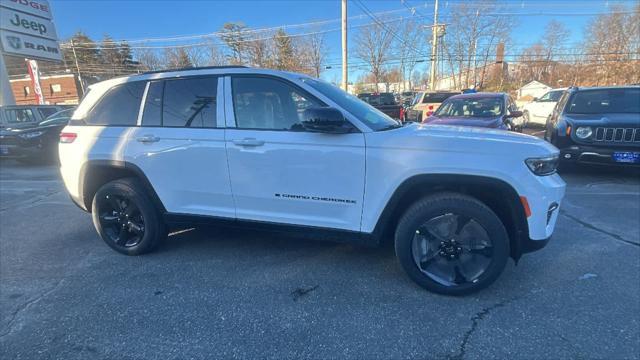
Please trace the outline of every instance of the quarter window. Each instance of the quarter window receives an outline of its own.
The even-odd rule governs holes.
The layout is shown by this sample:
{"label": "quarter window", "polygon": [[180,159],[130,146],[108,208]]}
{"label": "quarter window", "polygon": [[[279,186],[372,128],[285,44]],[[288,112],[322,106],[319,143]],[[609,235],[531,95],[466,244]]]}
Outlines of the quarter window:
{"label": "quarter window", "polygon": [[132,82],[118,85],[107,92],[94,108],[90,111],[85,122],[91,125],[133,126],[137,124],[138,111],[145,87],[146,82]]}
{"label": "quarter window", "polygon": [[237,128],[248,129],[283,130],[302,130],[301,124],[302,114],[307,108],[315,106],[322,106],[319,101],[286,83],[275,79],[255,77],[234,77],[232,81],[234,110]]}
{"label": "quarter window", "polygon": [[7,118],[7,122],[11,124],[18,124],[22,123],[35,122],[35,118],[33,113],[31,109],[9,109],[4,111]]}
{"label": "quarter window", "polygon": [[216,107],[217,77],[199,77],[193,78],[170,80],[165,81],[162,109],[162,126],[169,127],[216,127]]}

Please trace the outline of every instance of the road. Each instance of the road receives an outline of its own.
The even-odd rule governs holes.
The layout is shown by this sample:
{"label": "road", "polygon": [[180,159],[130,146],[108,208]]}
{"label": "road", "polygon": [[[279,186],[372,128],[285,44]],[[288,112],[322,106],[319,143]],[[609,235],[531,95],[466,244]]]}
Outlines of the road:
{"label": "road", "polygon": [[613,359],[638,358],[640,349],[640,177],[637,172],[615,172],[609,169],[591,169],[562,174],[569,185],[554,237],[545,249],[523,257],[517,266],[510,262],[501,278],[489,288],[473,296],[461,298],[438,296],[419,288],[404,275],[390,248],[373,249],[325,242],[315,242],[260,233],[204,228],[175,233],[159,251],[142,257],[127,257],[113,252],[98,237],[87,214],[75,207],[66,196],[55,166],[29,167],[3,161],[0,165],[0,349],[5,359],[172,359],[203,358],[417,358],[421,359],[604,358]]}

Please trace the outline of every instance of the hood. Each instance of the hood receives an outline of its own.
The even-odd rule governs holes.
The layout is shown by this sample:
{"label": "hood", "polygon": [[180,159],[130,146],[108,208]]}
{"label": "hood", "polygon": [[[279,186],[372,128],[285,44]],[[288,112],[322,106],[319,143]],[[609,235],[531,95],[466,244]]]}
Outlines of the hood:
{"label": "hood", "polygon": [[484,154],[499,158],[512,157],[525,158],[537,156],[547,156],[559,153],[558,149],[551,144],[542,139],[529,135],[498,129],[464,126],[431,125],[411,123],[398,129],[371,133],[366,143],[377,147],[395,149],[408,149],[428,152],[432,153],[457,152],[463,155],[468,154]]}
{"label": "hood", "polygon": [[502,116],[496,117],[492,117],[488,118],[484,117],[466,117],[444,116],[439,117],[431,116],[426,119],[423,123],[430,125],[446,125],[469,126],[481,127],[490,128],[498,128],[503,126]]}
{"label": "hood", "polygon": [[603,114],[563,114],[564,119],[573,125],[575,125],[609,127],[640,127],[640,113],[607,113]]}

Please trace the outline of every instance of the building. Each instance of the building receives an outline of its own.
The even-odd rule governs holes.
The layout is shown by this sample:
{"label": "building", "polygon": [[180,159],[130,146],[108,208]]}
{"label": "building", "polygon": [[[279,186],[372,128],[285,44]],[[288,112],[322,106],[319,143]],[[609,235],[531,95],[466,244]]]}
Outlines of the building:
{"label": "building", "polygon": [[520,99],[526,97],[534,98],[535,97],[540,97],[553,88],[543,83],[534,80],[528,83],[521,87],[517,91],[517,98]]}
{"label": "building", "polygon": [[[41,88],[44,99],[47,104],[78,104],[81,97],[80,86],[75,74],[63,74],[59,75],[41,76],[40,81]],[[25,76],[15,77],[9,81],[17,104],[37,104],[36,98],[30,76],[26,75]]]}

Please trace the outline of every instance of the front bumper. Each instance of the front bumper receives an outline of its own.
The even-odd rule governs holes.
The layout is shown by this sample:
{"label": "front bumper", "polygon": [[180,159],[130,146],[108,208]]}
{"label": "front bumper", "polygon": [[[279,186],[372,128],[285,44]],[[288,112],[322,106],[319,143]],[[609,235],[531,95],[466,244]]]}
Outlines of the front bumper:
{"label": "front bumper", "polygon": [[613,157],[614,152],[623,152],[640,153],[640,147],[615,147],[599,146],[577,145],[572,145],[561,149],[560,158],[562,162],[569,163],[576,163],[602,165],[623,166],[640,167],[640,162],[631,163],[629,162],[616,162]]}

